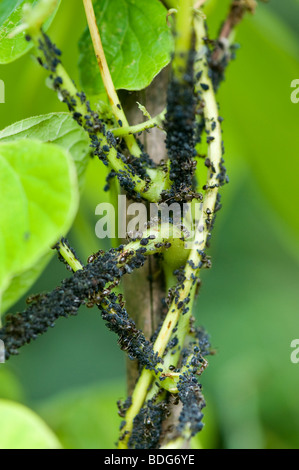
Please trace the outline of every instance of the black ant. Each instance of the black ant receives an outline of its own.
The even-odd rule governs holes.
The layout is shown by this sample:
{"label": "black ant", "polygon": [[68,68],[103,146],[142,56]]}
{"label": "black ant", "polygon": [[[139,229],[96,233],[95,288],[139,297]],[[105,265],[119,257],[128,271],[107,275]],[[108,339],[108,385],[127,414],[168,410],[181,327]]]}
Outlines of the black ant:
{"label": "black ant", "polygon": [[98,252],[93,254],[88,257],[87,262],[89,264],[95,261],[97,258],[105,253],[103,250],[99,250]]}
{"label": "black ant", "polygon": [[206,224],[208,228],[211,225],[212,219],[211,217],[213,212],[212,211],[211,209],[207,208],[205,212],[206,216],[207,216],[206,220]]}

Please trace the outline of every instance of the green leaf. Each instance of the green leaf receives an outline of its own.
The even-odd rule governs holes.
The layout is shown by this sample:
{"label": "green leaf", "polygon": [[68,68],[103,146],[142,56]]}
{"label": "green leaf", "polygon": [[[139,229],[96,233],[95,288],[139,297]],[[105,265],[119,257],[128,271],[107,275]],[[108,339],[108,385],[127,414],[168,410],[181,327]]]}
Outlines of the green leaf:
{"label": "green leaf", "polygon": [[[209,368],[202,377],[207,405],[204,414],[211,408],[217,413],[217,427],[219,434],[218,447],[224,445],[226,449],[229,442],[235,448],[238,441],[242,440],[248,449],[251,442],[259,438],[258,434],[253,433],[253,426],[261,426],[269,429],[292,444],[294,449],[299,447],[299,417],[298,396],[299,382],[298,365],[294,365],[289,358],[292,351],[290,346],[291,340],[297,337],[299,293],[298,286],[298,261],[288,253],[276,235],[265,215],[267,208],[266,202],[256,190],[256,183],[247,167],[247,173],[238,180],[234,179],[223,191],[229,192],[232,186],[238,184],[239,188],[231,202],[227,204],[225,199],[223,208],[217,217],[211,250],[213,259],[217,260],[210,271],[202,273],[204,286],[194,312],[211,336],[212,345],[217,351],[217,355],[209,358]],[[279,273],[279,288],[277,288],[277,273]]]}
{"label": "green leaf", "polygon": [[51,250],[42,257],[34,266],[18,275],[17,275],[12,278],[8,287],[3,293],[2,297],[1,310],[4,314],[10,307],[16,303],[18,299],[22,297],[30,288],[39,277],[46,267],[51,259],[53,255],[53,251]]}
{"label": "green leaf", "polygon": [[[25,4],[29,4],[33,5],[39,2],[35,0],[2,0],[0,4],[0,64],[7,64],[17,59],[29,51],[33,47],[33,43],[30,43],[25,40],[25,33],[23,32],[18,33],[15,37],[11,38],[9,36],[17,26],[21,24],[23,16],[23,7]],[[44,30],[47,30],[55,16],[60,4],[61,0],[57,0],[57,5],[55,11],[45,23],[44,26]]]}
{"label": "green leaf", "polygon": [[[148,86],[161,69],[169,63],[172,46],[172,37],[166,21],[167,9],[157,0],[116,0],[112,1],[106,0],[96,0],[94,4],[95,14],[110,72],[116,89],[139,90]],[[104,89],[89,32],[87,27],[79,43],[80,56],[79,61],[80,77],[82,85],[86,92],[92,94],[100,94]]]}
{"label": "green leaf", "polygon": [[266,198],[270,209],[267,213],[276,213],[274,228],[281,234],[284,241],[289,244],[290,238],[299,239],[299,219],[295,216],[299,197],[298,175],[299,169],[299,142],[296,136],[298,132],[298,117],[299,105],[291,102],[291,82],[298,77],[298,49],[296,45],[296,39],[288,28],[265,6],[260,4],[255,17],[248,16],[239,27],[237,39],[241,45],[236,62],[230,65],[227,71],[227,80],[220,89],[221,113],[225,119],[223,127],[226,144],[228,163],[230,158],[230,144],[226,138],[226,125],[230,127],[229,131],[234,139],[239,160],[246,159],[250,165],[254,176],[259,184],[260,190]]}
{"label": "green leaf", "polygon": [[19,380],[14,373],[10,370],[3,364],[0,365],[0,399],[7,399],[20,402],[24,400],[25,393],[23,388]]}
{"label": "green leaf", "polygon": [[5,400],[0,400],[0,449],[59,449],[62,447],[54,434],[42,420],[42,419],[31,410],[20,404]]}
{"label": "green leaf", "polygon": [[90,147],[89,138],[87,134],[74,120],[70,113],[53,113],[29,118],[15,123],[0,131],[0,142],[10,141],[22,139],[36,139],[41,141],[54,143],[69,151],[75,163],[77,171],[80,189],[82,189],[86,169],[89,161]]}
{"label": "green leaf", "polygon": [[[16,142],[0,143],[0,260],[0,294],[6,289],[14,276],[18,276],[33,267],[48,253],[49,249],[61,236],[65,235],[74,219],[78,205],[78,195],[76,171],[72,160],[67,151],[56,145],[43,143],[32,140],[20,140]],[[16,287],[14,296],[16,301],[23,287],[19,291]]]}
{"label": "green leaf", "polygon": [[73,449],[113,449],[118,438],[119,428],[121,420],[117,412],[117,401],[125,399],[126,395],[124,384],[120,382],[113,383],[100,386],[93,386],[79,390],[62,393],[47,403],[39,410],[40,414],[45,421],[57,435],[64,448]]}

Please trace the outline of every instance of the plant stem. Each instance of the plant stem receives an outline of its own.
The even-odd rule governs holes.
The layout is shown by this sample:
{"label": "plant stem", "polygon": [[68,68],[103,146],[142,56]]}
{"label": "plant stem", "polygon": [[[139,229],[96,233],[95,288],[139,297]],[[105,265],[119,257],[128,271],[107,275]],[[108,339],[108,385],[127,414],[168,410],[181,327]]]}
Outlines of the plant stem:
{"label": "plant stem", "polygon": [[180,0],[162,0],[162,4],[163,2],[166,7],[166,8],[171,9],[176,9],[178,5],[178,1]]}
{"label": "plant stem", "polygon": [[64,101],[68,104],[69,108],[73,113],[73,115],[76,120],[92,138],[96,137],[100,149],[105,148],[105,158],[111,167],[123,180],[128,182],[134,192],[141,195],[143,199],[153,202],[158,202],[160,199],[161,191],[165,190],[169,186],[168,175],[159,169],[149,169],[147,178],[143,179],[137,174],[133,174],[131,169],[125,162],[121,154],[117,151],[116,147],[108,142],[107,133],[103,132],[100,125],[98,130],[96,130],[88,124],[87,116],[92,112],[85,102],[80,99],[80,94],[69,76],[60,61],[56,61],[55,68],[52,63],[47,64],[47,54],[53,54],[52,50],[48,50],[49,45],[41,31],[31,33],[31,38],[35,44],[37,49],[43,52],[46,68],[51,70],[51,78],[55,84],[55,88]]}
{"label": "plant stem", "polygon": [[[203,258],[211,225],[211,217],[216,207],[219,184],[219,176],[222,172],[221,164],[222,156],[222,140],[220,123],[218,119],[218,108],[212,84],[209,75],[209,71],[206,54],[207,50],[204,42],[205,32],[204,21],[200,14],[195,16],[196,48],[200,54],[197,63],[195,73],[201,72],[201,83],[208,85],[203,89],[198,83],[197,92],[202,94],[202,98],[205,103],[204,113],[206,128],[209,138],[208,156],[212,166],[212,170],[208,169],[207,188],[198,220],[192,248],[184,272],[184,280],[169,309],[153,348],[156,353],[162,357],[176,325],[180,324],[179,340],[182,346],[187,333],[190,315],[196,291],[196,284]],[[149,370],[143,369],[132,396],[132,404],[126,415],[126,424],[122,430],[123,439],[119,441],[119,448],[127,448],[133,425],[133,419],[140,410],[146,398],[149,387],[152,381]],[[188,301],[189,311],[183,316],[182,311],[186,306],[186,298]],[[177,24],[183,25],[183,21]]]}
{"label": "plant stem", "polygon": [[[125,262],[126,264],[139,248],[146,250],[143,253],[146,257],[158,253],[160,253],[171,247],[172,237],[180,237],[180,231],[174,227],[174,229],[171,236],[169,236],[169,229],[168,224],[163,224],[155,227],[152,227],[143,232],[141,239],[136,240],[130,242],[118,253],[118,262],[117,266],[120,267],[125,263],[121,260],[125,257]],[[63,238],[59,242],[56,247],[60,254],[71,268],[75,272],[85,267],[82,264],[75,256]],[[147,244],[145,245],[141,243],[142,239],[147,239]]]}
{"label": "plant stem", "polygon": [[186,439],[183,437],[179,437],[169,442],[165,445],[161,447],[161,449],[166,450],[175,450],[185,448],[183,447],[186,442]]}
{"label": "plant stem", "polygon": [[207,0],[197,0],[194,5],[194,9],[200,9],[206,1]]}
{"label": "plant stem", "polygon": [[[180,0],[176,23],[175,51],[174,58],[172,63],[173,73],[178,82],[185,83],[185,76],[187,69],[189,56],[191,48],[192,29],[193,9],[192,10],[193,0]],[[153,374],[144,368],[138,380],[134,391],[132,395],[132,403],[126,414],[126,423],[122,430],[122,435],[119,441],[119,448],[127,448],[130,437],[133,427],[133,420],[140,410],[145,400],[151,383],[153,379]],[[181,309],[172,306],[169,311],[164,321],[158,336],[153,347],[155,352],[162,356],[166,348],[171,335],[179,317]],[[185,295],[185,289],[184,291],[182,295]]]}
{"label": "plant stem", "polygon": [[191,48],[192,30],[193,12],[192,8],[193,4],[193,0],[179,0],[179,5],[178,12],[176,16],[176,26],[175,47],[175,51],[174,58],[172,64],[173,71],[174,75],[180,83],[185,81],[185,75],[187,67],[187,63],[188,57],[190,53]]}
{"label": "plant stem", "polygon": [[220,65],[224,57],[226,64],[222,64],[222,67],[226,67],[231,58],[231,54],[229,52],[228,44],[231,45],[234,35],[234,30],[242,20],[247,12],[254,14],[257,6],[256,0],[242,0],[244,1],[237,0],[233,0],[230,6],[229,12],[227,17],[223,23],[217,41],[217,45],[213,52],[211,59],[211,64],[215,66]]}
{"label": "plant stem", "polygon": [[[103,47],[100,34],[98,29],[95,15],[92,0],[83,0],[84,7],[91,36],[96,57],[99,67],[101,75],[109,101],[111,105],[113,113],[121,127],[129,128],[129,124],[118,97],[110,72]],[[125,133],[123,135],[128,148],[131,154],[137,157],[140,157],[142,153],[133,135]]]}
{"label": "plant stem", "polygon": [[[79,93],[74,84],[61,64],[60,57],[61,53],[40,28],[45,16],[45,8],[53,8],[54,0],[50,2],[43,0],[41,9],[28,5],[24,13],[24,23],[22,27],[27,31],[26,40],[33,40],[38,52],[42,51],[43,57],[38,56],[39,63],[49,71],[53,86],[73,114],[74,119],[88,132],[95,150],[104,163],[108,162],[128,192],[133,191],[146,200],[157,203],[161,197],[161,192],[169,187],[168,175],[164,173],[162,169],[146,169],[151,173],[146,173],[143,178],[127,164],[125,157],[116,150],[116,143],[109,141],[104,124],[99,118],[98,114],[92,111],[84,93]],[[115,112],[123,112],[113,85],[108,67],[104,75],[108,85],[109,95],[112,101]],[[92,2],[86,2],[88,17],[94,32],[92,37],[96,37],[96,31],[100,42],[100,38],[95,21],[90,15],[94,14]],[[128,135],[130,152],[138,156],[143,155],[133,135]],[[125,126],[129,125],[123,113],[122,116]],[[110,137],[114,136],[110,132]]]}
{"label": "plant stem", "polygon": [[59,0],[40,0],[33,10],[31,5],[25,3],[23,7],[23,19],[24,21],[11,32],[8,37],[11,38],[15,37],[19,33],[26,31],[31,34],[34,34],[39,31],[44,23],[55,11],[59,6]]}
{"label": "plant stem", "polygon": [[84,267],[81,263],[75,256],[72,252],[69,247],[64,241],[65,240],[60,240],[56,248],[59,252],[60,254],[71,268],[72,268],[73,272],[75,272],[81,269]]}
{"label": "plant stem", "polygon": [[[176,9],[178,6],[179,0],[163,0],[162,3],[164,3],[167,8],[170,9]],[[198,9],[207,1],[205,0],[196,0],[194,4],[194,8],[197,9]]]}
{"label": "plant stem", "polygon": [[195,86],[195,90],[201,98],[204,104],[203,113],[205,121],[206,132],[208,136],[207,140],[208,144],[208,157],[210,164],[208,171],[208,176],[203,206],[203,212],[211,211],[213,215],[218,192],[221,181],[220,177],[224,169],[221,164],[222,162],[222,140],[221,125],[219,119],[219,114],[218,107],[212,82],[209,73],[209,69],[206,56],[207,50],[204,40],[206,33],[203,18],[198,14],[194,19],[196,38],[196,49],[198,52],[198,59],[195,63],[195,75],[200,77]]}
{"label": "plant stem", "polygon": [[113,134],[116,137],[120,137],[133,134],[137,134],[138,133],[154,127],[160,127],[162,124],[167,110],[163,110],[162,112],[153,118],[149,119],[146,121],[142,123],[138,124],[134,126],[124,127],[114,129],[110,129],[110,130]]}

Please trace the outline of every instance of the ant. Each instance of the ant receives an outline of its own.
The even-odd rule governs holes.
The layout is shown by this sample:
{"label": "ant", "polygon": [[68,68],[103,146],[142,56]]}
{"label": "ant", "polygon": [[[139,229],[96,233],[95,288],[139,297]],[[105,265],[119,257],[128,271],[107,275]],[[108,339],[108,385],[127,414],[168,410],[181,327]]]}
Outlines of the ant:
{"label": "ant", "polygon": [[210,227],[212,220],[211,215],[212,217],[212,213],[213,213],[211,209],[207,208],[205,212],[206,216],[207,216],[206,221],[207,228],[208,227]]}
{"label": "ant", "polygon": [[103,250],[99,250],[98,252],[93,254],[88,257],[87,262],[89,264],[95,261],[97,258],[105,253]]}

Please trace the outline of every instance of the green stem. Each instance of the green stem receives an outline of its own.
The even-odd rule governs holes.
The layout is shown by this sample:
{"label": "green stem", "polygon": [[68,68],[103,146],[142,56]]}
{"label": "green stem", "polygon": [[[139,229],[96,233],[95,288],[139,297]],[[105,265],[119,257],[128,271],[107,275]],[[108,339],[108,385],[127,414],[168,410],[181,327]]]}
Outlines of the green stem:
{"label": "green stem", "polygon": [[33,9],[30,4],[24,4],[23,9],[23,21],[20,25],[15,28],[9,36],[11,38],[15,37],[19,33],[26,31],[30,34],[36,34],[41,28],[44,23],[55,11],[58,7],[59,0],[40,0],[37,5]]}
{"label": "green stem", "polygon": [[[114,146],[110,145],[106,135],[100,131],[93,131],[101,145],[101,148],[106,148],[105,156],[111,168],[119,175],[133,184],[134,191],[142,196],[143,199],[153,202],[158,202],[162,191],[168,188],[169,184],[167,175],[160,169],[150,169],[148,180],[143,180],[139,175],[133,174],[128,165],[124,162]],[[81,124],[88,133],[88,128],[85,127],[85,116],[88,115],[90,110],[87,108],[86,103],[81,102],[78,91],[76,87],[61,63],[56,64],[54,71],[50,63],[52,81],[59,80],[60,85],[57,93],[66,92],[77,114],[81,115]],[[47,48],[47,44],[45,44],[44,37],[40,31],[33,33],[30,29],[31,33],[31,37],[39,51]],[[46,55],[44,58],[47,61]]]}
{"label": "green stem", "polygon": [[168,9],[176,9],[178,6],[179,0],[163,0],[163,2]]}
{"label": "green stem", "polygon": [[[160,385],[162,388],[166,389],[172,393],[176,393],[175,387],[178,381],[179,376],[183,371],[182,369],[179,374],[171,374],[169,367],[172,366],[177,368],[179,362],[182,349],[185,342],[185,339],[188,333],[194,300],[194,296],[188,304],[189,310],[185,315],[181,315],[178,321],[177,330],[176,332],[171,334],[170,341],[176,336],[179,342],[176,345],[176,351],[174,355],[172,350],[168,351],[163,358],[163,373],[165,374],[166,370],[170,374],[170,378],[163,381]],[[158,392],[160,387],[158,387],[156,381],[147,395],[146,400],[152,399]]]}
{"label": "green stem", "polygon": [[160,114],[142,123],[138,124],[134,126],[122,127],[123,128],[110,129],[110,130],[116,138],[117,137],[122,137],[127,135],[136,134],[138,133],[154,127],[161,127],[167,110],[163,110]]}
{"label": "green stem", "polygon": [[[118,253],[118,262],[117,266],[120,267],[125,263],[127,263],[135,254],[138,249],[142,248],[146,251],[142,252],[146,257],[157,253],[161,253],[171,247],[172,238],[178,238],[180,234],[179,230],[173,227],[173,232],[169,236],[169,228],[168,224],[162,224],[144,231],[141,238],[133,241],[124,246],[123,250]],[[57,249],[61,255],[74,272],[84,268],[81,262],[77,259],[63,239],[57,244]],[[147,239],[147,244],[145,245],[140,241]],[[121,260],[125,258],[125,262]]]}
{"label": "green stem", "polygon": [[192,33],[193,11],[192,7],[193,5],[193,0],[179,0],[179,5],[178,12],[176,16],[175,45],[175,51],[174,58],[172,64],[174,75],[180,82],[184,82],[187,65],[187,63],[191,48]]}
{"label": "green stem", "polygon": [[[193,9],[193,0],[180,0],[176,21],[175,53],[172,65],[174,75],[178,81],[184,83],[191,46],[192,31]],[[153,379],[152,373],[145,369],[143,369],[132,395],[132,403],[126,414],[126,423],[122,430],[122,435],[119,441],[119,448],[127,448],[130,437],[133,427],[133,420],[140,410],[146,398],[149,387]],[[166,348],[173,330],[175,327],[182,309],[173,303],[164,321],[158,336],[153,347],[155,352],[162,356]],[[194,282],[190,279],[186,285],[186,289],[182,289],[181,295],[184,296],[190,289],[189,282]],[[179,300],[178,304],[181,305]]]}
{"label": "green stem", "polygon": [[[206,47],[204,42],[205,32],[204,22],[201,14],[195,16],[196,48],[200,55],[195,73],[202,72],[201,83],[207,84],[204,92],[198,83],[197,91],[202,93],[202,98],[205,103],[204,112],[206,127],[210,137],[209,142],[208,155],[214,171],[208,170],[207,187],[196,228],[193,244],[184,272],[185,279],[170,307],[154,345],[154,351],[162,357],[176,325],[180,324],[179,339],[182,346],[188,330],[190,317],[196,291],[196,281],[199,275],[201,265],[209,234],[211,217],[216,206],[219,183],[217,175],[221,174],[222,142],[220,124],[218,118],[218,108],[212,84],[209,75],[209,71],[206,54]],[[133,419],[140,410],[147,396],[148,388],[152,381],[148,370],[143,369],[132,397],[132,404],[126,415],[126,424],[122,431],[124,438],[119,441],[119,448],[127,448],[133,425]],[[182,311],[186,306],[185,301],[188,297],[189,312],[182,316]],[[185,21],[179,21],[178,24],[182,25]],[[179,64],[178,73],[181,70]]]}
{"label": "green stem", "polygon": [[70,267],[72,268],[73,272],[75,272],[84,268],[84,267],[81,263],[75,256],[72,252],[67,244],[62,240],[61,239],[56,248],[59,252],[60,254]]}
{"label": "green stem", "polygon": [[169,442],[160,449],[166,450],[170,450],[183,449],[186,442],[186,439],[183,437],[179,437]]}
{"label": "green stem", "polygon": [[[108,98],[110,102],[113,113],[121,128],[123,126],[127,128],[129,124],[118,97],[110,72],[104,51],[100,35],[98,28],[92,2],[91,0],[83,0],[87,20],[97,61]],[[142,153],[133,135],[129,134],[124,134],[124,139],[131,154],[137,157],[141,157]]]}

